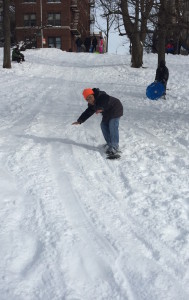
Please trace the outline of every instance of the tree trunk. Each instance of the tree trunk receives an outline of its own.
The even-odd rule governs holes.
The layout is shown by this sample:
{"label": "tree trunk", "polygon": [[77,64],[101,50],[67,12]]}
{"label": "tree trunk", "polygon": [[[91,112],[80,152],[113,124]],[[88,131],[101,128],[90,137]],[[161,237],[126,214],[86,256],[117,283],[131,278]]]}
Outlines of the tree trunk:
{"label": "tree trunk", "polygon": [[10,15],[9,10],[10,4],[10,0],[4,0],[3,3],[3,20],[4,38],[4,55],[3,64],[3,68],[11,68],[10,51]]}
{"label": "tree trunk", "polygon": [[160,61],[163,60],[165,61],[165,44],[167,32],[167,21],[168,23],[167,16],[168,12],[167,11],[167,1],[165,0],[161,0],[160,3],[160,7],[158,17],[158,65]]}
{"label": "tree trunk", "polygon": [[139,34],[135,35],[134,34],[132,38],[131,39],[131,52],[132,56],[131,61],[131,66],[134,68],[138,68],[142,67],[143,61],[143,46],[140,40]]}
{"label": "tree trunk", "polygon": [[[134,68],[138,68],[142,67],[143,61],[143,39],[145,39],[146,34],[146,30],[145,32],[147,14],[146,13],[145,18],[141,19],[140,18],[140,4],[143,3],[138,0],[133,4],[133,6],[135,10],[134,16],[133,18],[130,14],[130,2],[127,0],[120,0],[120,8],[122,12],[124,28],[127,35],[130,40],[131,44],[131,66]],[[143,11],[142,13],[142,17],[144,15]],[[143,32],[140,31],[143,30]],[[139,25],[142,24],[141,26]]]}
{"label": "tree trunk", "polygon": [[109,25],[109,17],[107,17],[107,32],[106,36],[107,40],[106,48],[106,52],[108,52],[109,36],[109,30],[110,32]]}
{"label": "tree trunk", "polygon": [[159,36],[158,43],[158,50],[159,48],[158,55],[158,65],[160,61],[163,60],[165,61],[165,48],[166,34],[167,32],[165,28],[161,28],[159,31],[158,38]]}

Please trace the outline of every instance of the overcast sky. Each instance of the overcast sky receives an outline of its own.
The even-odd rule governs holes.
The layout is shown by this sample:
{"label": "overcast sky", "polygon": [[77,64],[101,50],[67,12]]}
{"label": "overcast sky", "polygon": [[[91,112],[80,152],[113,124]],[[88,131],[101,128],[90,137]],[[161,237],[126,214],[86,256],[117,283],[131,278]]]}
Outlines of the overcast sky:
{"label": "overcast sky", "polygon": [[126,37],[119,36],[118,32],[112,30],[110,34],[109,41],[109,53],[120,54],[125,54],[129,53],[129,43]]}
{"label": "overcast sky", "polygon": [[[129,43],[125,36],[120,36],[116,28],[115,30],[116,24],[113,24],[111,30],[110,29],[109,42],[109,47],[108,51],[109,53],[118,54],[125,54],[129,53]],[[106,23],[104,19],[100,17],[100,11],[98,10],[96,10],[96,14],[95,19],[96,19],[96,23],[100,24],[101,28],[104,29],[106,28]],[[99,32],[101,30],[96,26],[95,25],[94,30],[95,32]]]}

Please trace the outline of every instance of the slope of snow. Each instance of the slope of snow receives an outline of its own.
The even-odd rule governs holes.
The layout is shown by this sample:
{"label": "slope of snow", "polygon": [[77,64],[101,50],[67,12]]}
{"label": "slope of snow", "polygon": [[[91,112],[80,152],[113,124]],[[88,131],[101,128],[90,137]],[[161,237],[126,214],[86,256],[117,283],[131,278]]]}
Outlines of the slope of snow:
{"label": "slope of snow", "polygon": [[[168,85],[167,100],[151,101],[145,98],[145,87],[154,80],[157,61],[157,55],[144,55],[144,69],[130,69],[130,56],[65,53],[56,49],[42,49],[40,50],[27,50],[25,54],[26,62],[22,64],[12,63],[11,70],[1,68],[0,75],[0,213],[1,220],[0,227],[0,286],[1,300],[166,300],[189,300],[189,118],[188,57],[167,55],[166,59],[170,74]],[[86,108],[86,103],[82,96],[82,90],[88,87],[97,87],[120,99],[124,107],[124,114],[120,122],[120,146],[122,150],[122,159],[115,161],[107,161],[102,146],[104,142],[100,128],[101,116],[95,115],[80,126],[71,125]],[[3,52],[0,48],[1,63],[3,59]]]}

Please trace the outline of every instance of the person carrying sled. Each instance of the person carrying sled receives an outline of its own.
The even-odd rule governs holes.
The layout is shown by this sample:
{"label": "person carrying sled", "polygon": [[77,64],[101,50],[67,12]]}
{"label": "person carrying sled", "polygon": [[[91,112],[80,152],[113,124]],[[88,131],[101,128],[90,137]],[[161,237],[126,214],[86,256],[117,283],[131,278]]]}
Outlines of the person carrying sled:
{"label": "person carrying sled", "polygon": [[166,89],[167,83],[169,76],[169,71],[164,60],[161,60],[158,67],[156,71],[155,82],[160,82],[164,85],[165,89],[165,94],[164,92],[163,98],[166,99]]}
{"label": "person carrying sled", "polygon": [[17,61],[19,64],[21,61],[25,61],[24,55],[20,52],[19,47],[20,46],[15,46],[17,47],[13,48],[12,55],[12,61]]}
{"label": "person carrying sled", "polygon": [[76,122],[72,123],[72,125],[79,125],[83,123],[90,117],[95,113],[97,114],[102,113],[101,129],[105,140],[107,144],[108,148],[105,152],[109,155],[114,155],[119,152],[119,122],[120,118],[123,114],[123,107],[121,101],[118,99],[108,95],[105,91],[101,91],[97,88],[88,88],[83,90],[83,95],[85,99],[88,103],[88,107],[80,116]]}

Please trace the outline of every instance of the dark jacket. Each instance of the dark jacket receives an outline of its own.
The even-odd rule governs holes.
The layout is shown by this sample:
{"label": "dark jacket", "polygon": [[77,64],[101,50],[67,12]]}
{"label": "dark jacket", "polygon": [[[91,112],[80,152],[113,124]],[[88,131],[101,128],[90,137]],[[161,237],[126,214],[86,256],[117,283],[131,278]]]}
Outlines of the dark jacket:
{"label": "dark jacket", "polygon": [[77,38],[75,43],[77,43],[75,44],[79,47],[81,47],[81,46],[83,42],[81,38]]}
{"label": "dark jacket", "polygon": [[95,36],[92,41],[92,45],[95,46],[97,46],[97,38]]}
{"label": "dark jacket", "polygon": [[166,84],[168,80],[169,76],[169,72],[167,67],[165,66],[165,62],[161,61],[159,66],[156,71],[156,75],[155,80],[158,80],[156,81],[164,83]]}
{"label": "dark jacket", "polygon": [[84,44],[86,47],[90,47],[91,43],[91,39],[92,38],[89,37],[85,38]]}
{"label": "dark jacket", "polygon": [[78,119],[79,124],[84,122],[90,117],[98,110],[103,110],[102,114],[103,118],[102,121],[107,123],[110,119],[117,118],[121,117],[123,114],[123,108],[122,104],[119,99],[115,98],[96,88],[93,88],[95,100],[95,104],[93,105],[88,104],[88,108],[84,111]]}
{"label": "dark jacket", "polygon": [[22,54],[18,48],[14,48],[12,52],[12,59],[13,61],[16,60],[20,58],[20,59],[24,59],[24,55]]}

